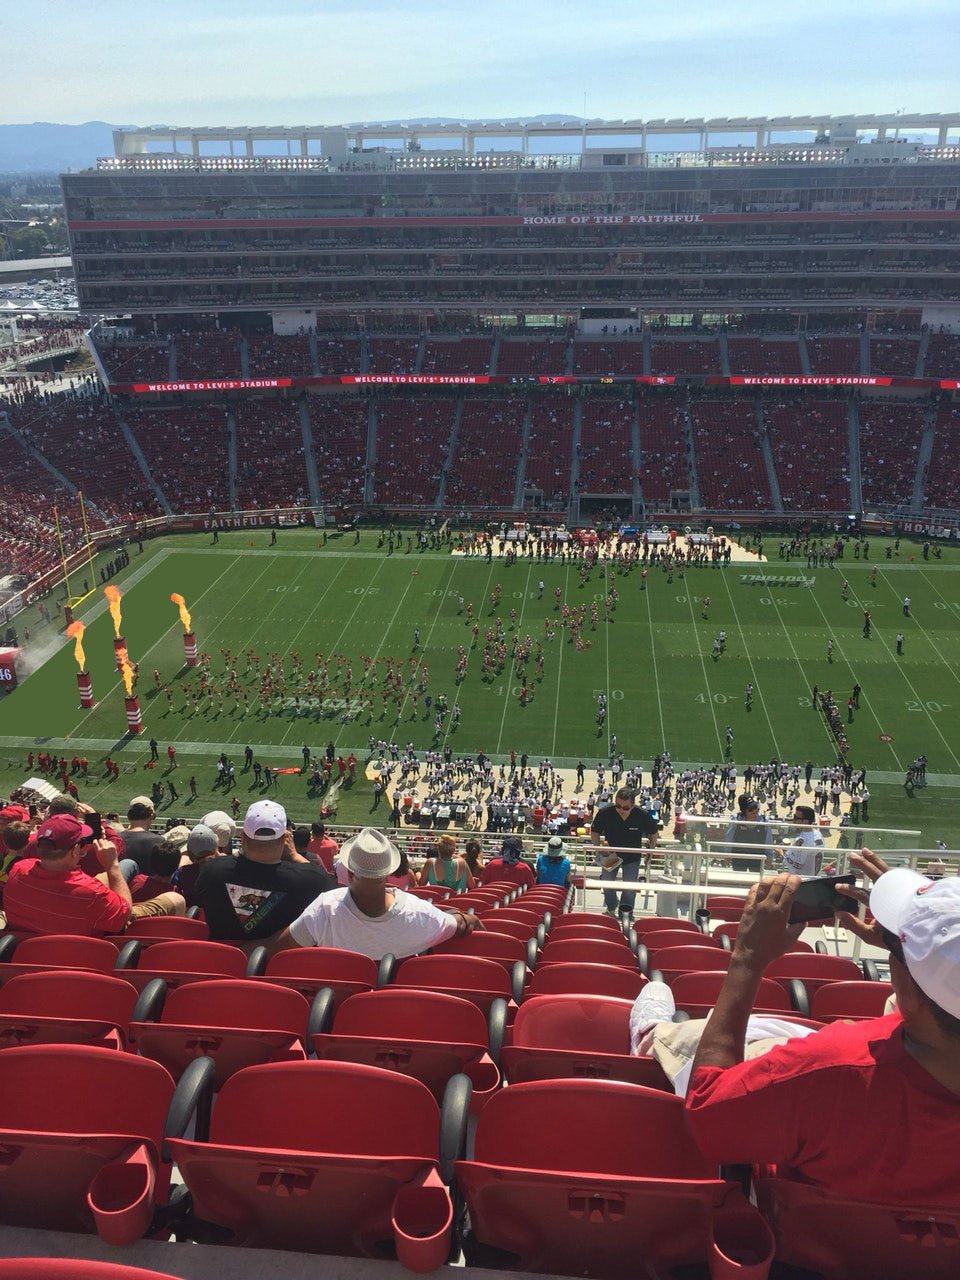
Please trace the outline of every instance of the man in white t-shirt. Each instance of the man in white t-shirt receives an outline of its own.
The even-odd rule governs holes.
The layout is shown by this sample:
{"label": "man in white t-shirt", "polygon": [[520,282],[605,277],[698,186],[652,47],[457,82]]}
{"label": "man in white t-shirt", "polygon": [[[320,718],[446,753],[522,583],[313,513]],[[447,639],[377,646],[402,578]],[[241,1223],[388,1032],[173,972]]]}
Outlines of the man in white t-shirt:
{"label": "man in white t-shirt", "polygon": [[812,807],[804,805],[797,805],[794,810],[793,823],[808,828],[800,832],[794,842],[784,849],[783,858],[785,868],[793,874],[804,876],[820,875],[822,861],[823,839],[815,825],[816,814]]}
{"label": "man in white t-shirt", "polygon": [[347,870],[348,886],[327,892],[312,903],[268,945],[269,955],[296,946],[326,946],[359,952],[377,961],[389,953],[399,959],[421,953],[452,937],[465,935],[481,925],[472,911],[440,910],[429,902],[387,886],[387,877],[395,872],[400,862],[399,850],[379,831],[366,827],[341,847],[339,864]]}

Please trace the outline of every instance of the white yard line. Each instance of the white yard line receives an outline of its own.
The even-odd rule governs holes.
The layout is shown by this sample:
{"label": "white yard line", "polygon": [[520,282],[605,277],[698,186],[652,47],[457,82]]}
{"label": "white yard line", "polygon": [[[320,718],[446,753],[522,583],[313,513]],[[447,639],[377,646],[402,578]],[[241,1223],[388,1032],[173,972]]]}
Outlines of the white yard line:
{"label": "white yard line", "polygon": [[[556,751],[556,742],[562,686],[562,671],[564,648],[564,643],[561,638],[559,649],[557,671],[557,683],[555,699],[555,708],[551,754],[550,759],[554,758]],[[565,571],[563,593],[563,599],[566,599],[569,582],[570,565],[566,564]],[[544,638],[544,646],[548,642]],[[557,633],[555,629],[555,639]]]}
{"label": "white yard line", "polygon": [[784,759],[779,747],[776,735],[763,692],[762,686],[757,675],[751,651],[746,642],[744,631],[730,586],[727,574],[721,570],[721,573],[734,615],[736,625],[740,635],[742,649],[748,660],[755,689],[759,696],[772,738],[776,755],[778,760]]}
{"label": "white yard line", "polygon": [[[513,662],[511,658],[507,667],[507,681],[504,691],[504,703],[496,749],[496,753],[499,754],[507,710],[511,696],[510,691],[512,686],[513,670]],[[524,588],[521,608],[517,621],[515,634],[519,635],[522,625],[533,567],[532,561],[529,566],[526,582]]]}
{"label": "white yard line", "polygon": [[721,757],[726,759],[726,748],[725,743],[721,737],[713,700],[712,692],[703,653],[700,647],[698,630],[695,618],[693,600],[688,588],[686,592],[688,605],[690,610],[692,626],[703,675],[706,695],[710,708]]}

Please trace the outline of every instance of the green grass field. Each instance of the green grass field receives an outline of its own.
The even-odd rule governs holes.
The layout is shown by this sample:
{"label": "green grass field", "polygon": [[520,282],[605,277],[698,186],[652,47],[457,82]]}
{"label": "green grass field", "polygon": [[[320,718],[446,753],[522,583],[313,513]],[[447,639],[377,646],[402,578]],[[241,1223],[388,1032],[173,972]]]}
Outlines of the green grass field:
{"label": "green grass field", "polygon": [[[193,772],[201,788],[196,813],[212,798],[216,755],[223,749],[240,763],[248,742],[264,764],[297,765],[304,742],[319,751],[328,740],[366,760],[368,734],[426,748],[434,742],[434,717],[407,695],[383,717],[378,666],[360,696],[376,693],[374,712],[260,703],[254,690],[245,716],[231,694],[196,709],[180,692],[183,649],[173,591],[185,595],[201,649],[211,654],[213,678],[222,682],[221,648],[242,656],[251,646],[261,654],[299,652],[308,670],[317,651],[351,659],[356,683],[362,673],[361,657],[409,661],[416,627],[421,631],[419,655],[429,663],[429,693],[460,702],[460,726],[445,721],[439,741],[459,752],[504,756],[512,749],[565,764],[608,758],[611,733],[628,759],[645,761],[667,746],[675,762],[716,762],[724,757],[726,725],[734,730],[733,757],[740,767],[764,757],[828,764],[835,756],[831,736],[811,703],[811,686],[832,690],[843,707],[854,681],[862,685],[861,709],[847,729],[851,759],[868,767],[873,824],[922,829],[925,848],[939,836],[960,847],[960,551],[945,549],[942,561],[923,562],[918,546],[904,542],[898,556],[887,561],[884,541],[871,539],[871,562],[846,559],[835,572],[776,559],[777,539],[766,540],[774,560],[721,570],[697,569],[671,581],[654,571],[642,591],[639,571],[615,578],[620,600],[611,621],[583,627],[591,646],[579,652],[560,627],[547,640],[543,620],[561,617],[553,603],[557,585],[568,605],[589,604],[605,594],[599,570],[581,587],[577,568],[522,559],[513,567],[436,552],[378,551],[375,533],[320,542],[317,531],[281,531],[275,548],[267,531],[224,532],[215,548],[204,534],[150,543],[114,581],[122,590],[123,629],[132,661],[140,662],[144,736],[127,740],[121,689],[113,659],[113,627],[100,589],[77,613],[89,625],[83,642],[98,704],[91,712],[79,711],[72,644],[27,616],[34,658],[50,657],[0,707],[0,744],[11,786],[29,747],[88,754],[95,768],[81,795],[98,803],[106,790],[123,802],[153,776],[143,770],[150,735],[160,740],[163,772],[167,742],[178,744],[180,792]],[[519,682],[509,668],[488,684],[481,679],[480,652],[487,625],[494,622],[488,597],[497,583],[504,589],[498,612],[510,637],[510,609],[516,609],[518,633],[543,642],[544,672],[528,705],[521,706]],[[314,814],[303,778],[283,777],[280,795],[298,817]],[[906,798],[901,782],[910,760],[922,752],[929,758],[929,786]],[[359,820],[369,810],[369,789],[363,781],[342,798],[340,817]],[[110,752],[130,771],[117,783],[106,784],[98,764]],[[457,607],[460,594],[475,606],[481,634],[478,646]],[[813,578],[813,587],[743,581],[754,575]],[[455,684],[456,648],[462,643],[471,657],[460,689]],[[596,694],[608,694],[608,721],[597,733]],[[153,688],[155,667],[175,693],[172,704]],[[727,632],[727,650],[717,662],[710,654],[719,629]],[[872,638],[862,637],[863,608],[873,614]],[[752,709],[743,704],[746,683],[755,686]],[[911,596],[911,618],[902,616],[902,596]],[[703,596],[712,597],[707,621],[700,615]],[[903,630],[904,654],[895,653],[895,634]],[[848,601],[840,595],[844,577],[851,583]]]}

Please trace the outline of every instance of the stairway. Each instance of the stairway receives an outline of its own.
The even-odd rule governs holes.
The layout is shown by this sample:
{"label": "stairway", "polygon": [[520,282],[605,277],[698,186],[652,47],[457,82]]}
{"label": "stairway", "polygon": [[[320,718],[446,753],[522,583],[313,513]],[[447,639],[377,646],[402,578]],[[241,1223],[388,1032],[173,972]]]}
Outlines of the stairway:
{"label": "stairway", "polygon": [[528,454],[532,419],[532,399],[528,399],[522,426],[521,440],[517,463],[514,497],[514,508],[522,511],[524,503],[525,477],[526,462]]}
{"label": "stairway", "polygon": [[377,437],[377,400],[371,396],[368,405],[368,420],[366,450],[366,469],[364,489],[364,504],[374,504],[375,498],[374,470],[376,461]]}
{"label": "stairway", "polygon": [[136,437],[123,418],[119,409],[114,405],[115,411],[121,432],[129,450],[136,461],[147,482],[152,489],[164,513],[169,517],[174,514],[167,498],[154,476]]}
{"label": "stairway", "polygon": [[859,415],[858,404],[855,398],[851,398],[848,405],[848,436],[849,472],[851,479],[850,499],[852,512],[858,513],[863,511],[862,481],[859,442]]}
{"label": "stairway", "polygon": [[925,412],[923,433],[918,455],[915,481],[910,506],[911,514],[920,515],[923,509],[925,485],[935,441],[935,429],[938,410],[936,404],[931,404]]}
{"label": "stairway", "polygon": [[308,490],[312,505],[319,508],[322,504],[321,493],[314,449],[311,425],[305,398],[301,396],[297,402],[297,407],[300,423],[303,453],[308,484]]}
{"label": "stairway", "polygon": [[760,445],[764,460],[774,510],[778,513],[783,513],[784,508],[773,455],[762,404],[758,401],[755,406],[760,438]]}
{"label": "stairway", "polygon": [[229,508],[232,512],[238,510],[238,464],[237,433],[235,419],[232,411],[228,410],[226,418],[227,451],[228,455]]}
{"label": "stairway", "polygon": [[447,450],[442,464],[438,490],[434,505],[435,510],[443,509],[446,499],[447,480],[452,463],[455,457],[458,442],[463,409],[463,397],[457,399]]}

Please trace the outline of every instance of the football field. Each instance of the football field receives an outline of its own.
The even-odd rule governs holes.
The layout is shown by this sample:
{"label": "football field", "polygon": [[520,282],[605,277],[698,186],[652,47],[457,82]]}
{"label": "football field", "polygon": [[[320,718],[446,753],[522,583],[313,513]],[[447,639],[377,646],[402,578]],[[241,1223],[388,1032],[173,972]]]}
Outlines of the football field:
{"label": "football field", "polygon": [[[123,689],[114,663],[113,624],[100,588],[78,612],[97,706],[79,710],[72,642],[32,622],[28,655],[45,659],[19,689],[0,702],[0,749],[14,769],[30,748],[89,755],[93,790],[102,786],[99,764],[108,753],[139,773],[150,739],[177,745],[181,778],[195,770],[203,795],[210,794],[216,754],[225,751],[240,764],[245,746],[275,768],[299,764],[304,743],[317,752],[329,741],[366,761],[368,737],[502,758],[511,751],[594,768],[615,749],[646,764],[665,747],[676,764],[781,759],[818,766],[835,760],[834,737],[812,702],[812,687],[832,691],[841,709],[851,760],[868,768],[873,822],[922,829],[929,845],[939,836],[960,844],[960,553],[948,547],[939,562],[905,541],[889,561],[883,540],[871,539],[869,562],[848,557],[834,570],[777,559],[777,539],[767,538],[768,561],[688,570],[685,577],[651,569],[644,589],[639,569],[606,577],[598,567],[582,582],[578,564],[471,559],[445,551],[379,550],[375,532],[323,541],[316,530],[281,530],[275,547],[267,530],[240,532],[170,538],[150,543],[113,582],[122,589],[122,627],[131,661],[139,663],[144,735],[126,739]],[[182,628],[170,593],[184,595],[201,651],[210,655],[212,694],[194,698],[201,673],[183,669]],[[481,657],[488,629],[501,619],[507,662],[485,679]],[[919,754],[928,756],[928,786],[907,797],[902,784],[908,764]],[[251,650],[284,686],[263,697]],[[304,780],[283,777],[284,794],[308,811]],[[509,658],[514,638],[532,647],[522,678]],[[563,624],[564,606],[585,616],[578,645]],[[854,684],[861,685],[860,707],[849,724],[845,704]],[[224,650],[233,652],[238,692],[229,690]],[[436,698],[442,694],[449,709],[436,733]],[[308,687],[306,674],[326,662],[326,676]],[[597,697],[607,695],[607,718],[597,724]],[[466,675],[456,682],[460,646],[466,653]],[[864,609],[872,613],[871,635],[863,636]],[[716,657],[713,641],[725,631],[725,649]],[[366,813],[369,791],[352,799]],[[297,676],[290,654],[299,654],[303,673]]]}

